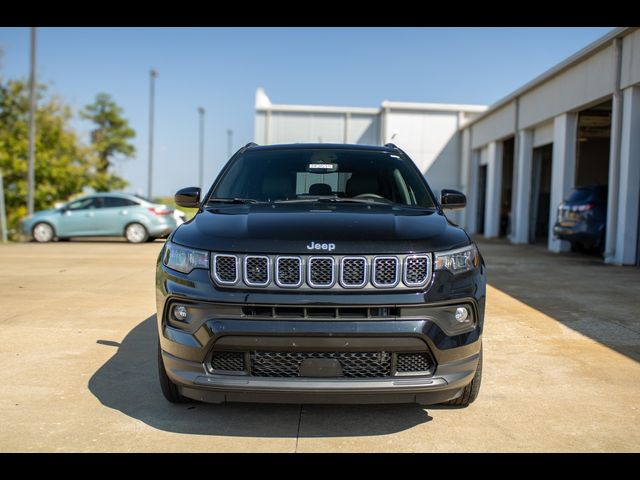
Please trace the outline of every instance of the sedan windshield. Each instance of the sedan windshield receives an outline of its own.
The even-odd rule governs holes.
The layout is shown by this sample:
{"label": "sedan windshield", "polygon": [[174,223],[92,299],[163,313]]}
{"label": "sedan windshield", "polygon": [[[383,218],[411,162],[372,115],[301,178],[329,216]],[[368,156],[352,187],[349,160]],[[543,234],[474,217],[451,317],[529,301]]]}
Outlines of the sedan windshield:
{"label": "sedan windshield", "polygon": [[289,203],[321,201],[325,202],[376,203],[434,208],[434,201],[421,175],[410,159],[385,151],[314,149],[284,149],[280,150],[249,150],[236,159],[221,179],[208,202],[216,202],[216,198],[238,202],[262,202]]}

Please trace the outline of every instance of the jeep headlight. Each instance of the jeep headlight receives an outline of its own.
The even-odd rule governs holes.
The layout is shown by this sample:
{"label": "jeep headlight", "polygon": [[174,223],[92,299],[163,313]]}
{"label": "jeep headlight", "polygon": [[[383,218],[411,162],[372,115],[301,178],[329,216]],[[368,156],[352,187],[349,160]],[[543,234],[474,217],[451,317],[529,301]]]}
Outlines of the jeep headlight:
{"label": "jeep headlight", "polygon": [[458,249],[435,253],[435,259],[434,264],[435,270],[447,270],[454,274],[458,274],[466,272],[478,267],[480,260],[478,250],[474,244]]}
{"label": "jeep headlight", "polygon": [[192,249],[167,242],[163,259],[163,264],[169,268],[184,273],[189,273],[195,268],[209,269],[209,252]]}

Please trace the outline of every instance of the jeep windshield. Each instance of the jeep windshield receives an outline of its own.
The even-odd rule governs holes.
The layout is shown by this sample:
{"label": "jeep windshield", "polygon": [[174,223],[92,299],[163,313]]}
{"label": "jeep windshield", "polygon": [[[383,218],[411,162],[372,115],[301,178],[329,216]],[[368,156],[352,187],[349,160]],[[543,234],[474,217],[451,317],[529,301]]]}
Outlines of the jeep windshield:
{"label": "jeep windshield", "polygon": [[435,208],[433,197],[419,171],[409,158],[387,151],[347,149],[300,149],[269,150],[265,149],[248,150],[234,160],[219,180],[207,203],[291,203],[322,202],[358,204],[381,204],[428,208]]}

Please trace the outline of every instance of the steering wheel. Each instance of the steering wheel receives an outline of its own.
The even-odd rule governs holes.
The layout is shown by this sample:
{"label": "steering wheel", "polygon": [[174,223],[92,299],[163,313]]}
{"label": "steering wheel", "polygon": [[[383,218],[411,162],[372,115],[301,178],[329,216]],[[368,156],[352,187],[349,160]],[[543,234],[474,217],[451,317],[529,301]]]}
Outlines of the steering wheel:
{"label": "steering wheel", "polygon": [[367,198],[371,198],[378,199],[387,200],[387,199],[380,195],[373,193],[362,193],[351,198],[359,199],[362,198],[362,199]]}

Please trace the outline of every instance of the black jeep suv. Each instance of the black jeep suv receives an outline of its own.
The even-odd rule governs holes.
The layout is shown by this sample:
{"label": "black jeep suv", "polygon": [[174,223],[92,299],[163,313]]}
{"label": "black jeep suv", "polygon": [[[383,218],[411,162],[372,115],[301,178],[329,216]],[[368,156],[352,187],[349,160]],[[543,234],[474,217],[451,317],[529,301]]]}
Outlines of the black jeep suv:
{"label": "black jeep suv", "polygon": [[469,405],[478,395],[482,370],[482,334],[485,303],[485,266],[478,249],[466,233],[446,218],[443,209],[464,207],[465,195],[453,190],[442,190],[439,202],[412,160],[395,145],[376,146],[316,144],[258,146],[250,143],[233,155],[202,200],[199,188],[184,188],[175,195],[178,206],[199,208],[194,218],[176,229],[162,249],[157,264],[158,365],[161,388],[168,401],[179,402],[188,398],[207,402],[246,401],[310,403],[404,403]]}

